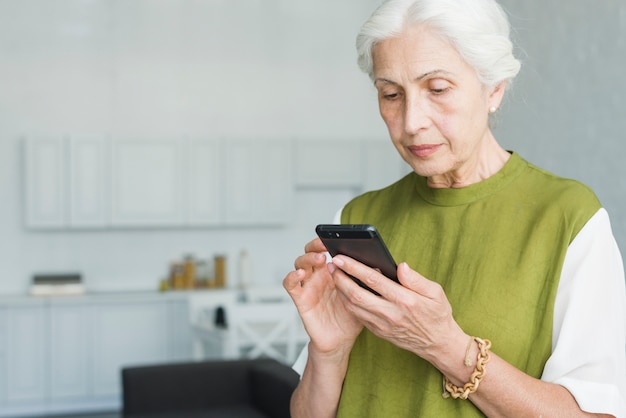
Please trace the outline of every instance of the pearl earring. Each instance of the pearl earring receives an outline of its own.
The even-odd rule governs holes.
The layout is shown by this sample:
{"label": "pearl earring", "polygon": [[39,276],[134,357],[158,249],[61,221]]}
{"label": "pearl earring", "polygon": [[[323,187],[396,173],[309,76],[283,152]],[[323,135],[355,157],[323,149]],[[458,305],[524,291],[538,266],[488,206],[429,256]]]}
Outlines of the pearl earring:
{"label": "pearl earring", "polygon": [[489,108],[489,113],[495,113],[497,111],[497,107],[493,106]]}

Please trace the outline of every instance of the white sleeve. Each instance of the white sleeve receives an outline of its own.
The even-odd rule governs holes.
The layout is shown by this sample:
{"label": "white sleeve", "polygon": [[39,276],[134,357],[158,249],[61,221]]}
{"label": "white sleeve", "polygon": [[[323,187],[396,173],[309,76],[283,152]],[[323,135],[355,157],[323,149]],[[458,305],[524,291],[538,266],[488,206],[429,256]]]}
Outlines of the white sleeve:
{"label": "white sleeve", "polygon": [[333,223],[336,224],[340,224],[341,222],[341,217],[343,209],[343,207],[342,206],[336,213],[333,219]]}
{"label": "white sleeve", "polygon": [[626,417],[626,294],[622,258],[612,233],[608,213],[601,208],[588,222],[578,234],[568,248],[555,301],[552,346],[552,353],[543,371],[542,380],[561,385],[568,389],[583,410],[588,412],[612,414],[617,417]]}

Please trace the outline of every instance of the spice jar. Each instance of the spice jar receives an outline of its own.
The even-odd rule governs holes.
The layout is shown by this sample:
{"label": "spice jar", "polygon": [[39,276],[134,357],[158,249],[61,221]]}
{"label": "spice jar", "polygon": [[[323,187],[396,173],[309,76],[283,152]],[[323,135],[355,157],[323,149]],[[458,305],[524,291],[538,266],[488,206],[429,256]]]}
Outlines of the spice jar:
{"label": "spice jar", "polygon": [[218,288],[222,288],[226,287],[226,256],[222,255],[216,255],[214,258],[214,268],[215,274],[214,272],[215,286]]}

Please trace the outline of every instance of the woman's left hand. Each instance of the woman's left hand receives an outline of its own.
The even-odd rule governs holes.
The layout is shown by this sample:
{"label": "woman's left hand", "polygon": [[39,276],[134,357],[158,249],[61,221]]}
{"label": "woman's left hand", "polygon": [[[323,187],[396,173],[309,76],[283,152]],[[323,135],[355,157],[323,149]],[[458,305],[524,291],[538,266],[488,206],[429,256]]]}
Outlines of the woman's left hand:
{"label": "woman's left hand", "polygon": [[[468,335],[464,333],[453,318],[451,306],[442,288],[439,284],[427,279],[403,262],[398,267],[398,277],[402,287],[375,270],[346,256],[340,255],[333,258],[333,264],[338,267],[333,273],[333,278],[337,287],[345,301],[348,308],[371,332],[401,348],[408,350],[425,359],[437,367],[446,369],[446,365],[438,364],[440,359],[458,355],[458,346],[463,349],[467,344]],[[365,284],[378,292],[382,296],[377,296],[355,284],[346,273],[358,278]]]}

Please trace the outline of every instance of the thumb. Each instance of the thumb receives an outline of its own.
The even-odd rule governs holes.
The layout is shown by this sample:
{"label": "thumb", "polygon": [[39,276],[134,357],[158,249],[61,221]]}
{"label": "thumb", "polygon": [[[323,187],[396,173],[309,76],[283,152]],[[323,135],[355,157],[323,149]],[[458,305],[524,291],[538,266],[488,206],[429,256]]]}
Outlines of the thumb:
{"label": "thumb", "polygon": [[405,287],[412,290],[417,293],[429,298],[436,298],[441,292],[441,286],[437,283],[427,279],[419,273],[412,269],[410,267],[406,262],[402,262],[398,267],[398,278],[401,284]]}

